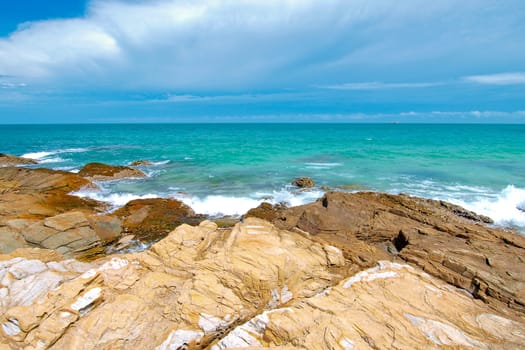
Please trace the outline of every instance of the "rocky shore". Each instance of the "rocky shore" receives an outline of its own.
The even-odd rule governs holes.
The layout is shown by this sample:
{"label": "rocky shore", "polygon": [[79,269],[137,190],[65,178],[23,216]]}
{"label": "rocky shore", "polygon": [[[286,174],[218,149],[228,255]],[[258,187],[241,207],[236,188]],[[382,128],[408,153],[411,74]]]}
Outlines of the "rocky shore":
{"label": "rocky shore", "polygon": [[230,219],[211,221],[174,199],[146,199],[133,201],[111,213],[104,203],[77,197],[69,193],[85,188],[96,188],[95,181],[145,176],[133,167],[115,167],[94,163],[77,174],[60,171],[14,167],[29,164],[9,156],[1,156],[0,175],[0,349],[212,349],[257,348],[314,349],[525,349],[525,237],[513,230],[492,227],[490,219],[445,202],[407,196],[368,192],[351,193],[329,192],[313,203],[297,207],[272,206],[266,203],[249,211],[240,223]]}

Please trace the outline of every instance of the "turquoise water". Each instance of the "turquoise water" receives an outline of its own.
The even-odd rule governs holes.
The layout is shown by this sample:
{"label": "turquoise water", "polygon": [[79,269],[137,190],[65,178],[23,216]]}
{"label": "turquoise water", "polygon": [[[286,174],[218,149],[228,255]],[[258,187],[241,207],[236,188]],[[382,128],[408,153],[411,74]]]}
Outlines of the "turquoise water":
{"label": "turquoise water", "polygon": [[[166,196],[182,199],[200,212],[211,214],[240,214],[263,200],[275,202],[285,201],[295,205],[314,200],[323,193],[319,186],[338,187],[353,186],[357,188],[395,193],[403,192],[430,198],[446,199],[492,217],[499,223],[525,227],[525,213],[517,208],[525,206],[525,125],[356,124],[141,124],[119,125],[40,125],[0,126],[0,152],[36,158],[43,167],[75,171],[88,162],[101,162],[111,164],[125,164],[143,158],[157,163],[143,169],[150,176],[146,179],[122,181],[102,184],[102,191],[80,194],[122,205],[128,198]],[[309,192],[300,192],[289,186],[290,181],[297,176],[311,176],[319,187]]]}

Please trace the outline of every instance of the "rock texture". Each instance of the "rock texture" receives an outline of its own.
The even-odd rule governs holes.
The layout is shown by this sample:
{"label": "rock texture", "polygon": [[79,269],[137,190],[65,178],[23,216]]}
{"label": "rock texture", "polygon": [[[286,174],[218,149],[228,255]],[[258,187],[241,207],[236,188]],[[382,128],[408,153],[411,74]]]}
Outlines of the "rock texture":
{"label": "rock texture", "polygon": [[12,166],[37,164],[37,162],[36,161],[32,159],[15,156],[2,153],[0,153],[0,167]]}
{"label": "rock texture", "polygon": [[132,162],[128,165],[135,167],[133,166],[149,166],[154,164],[150,161],[146,160],[136,160]]}
{"label": "rock texture", "polygon": [[343,250],[346,258],[363,268],[373,266],[378,260],[400,258],[453,285],[465,289],[478,298],[497,307],[505,305],[525,313],[525,236],[486,226],[489,219],[449,203],[406,196],[367,192],[353,193],[328,193],[315,203],[288,209],[275,209],[273,222],[280,228],[311,233],[313,239],[327,242]]}
{"label": "rock texture", "polygon": [[312,241],[310,235],[278,229],[264,220],[249,218],[229,230],[219,230],[215,224],[205,221],[196,227],[181,225],[148,251],[106,258],[87,264],[69,260],[52,261],[47,251],[14,253],[0,258],[1,269],[0,286],[2,305],[0,316],[0,349],[224,349],[242,348],[375,349],[439,349],[517,349],[525,343],[525,319],[509,309],[492,310],[486,304],[414,267],[383,261],[356,274],[349,274],[351,262],[345,259],[341,250],[329,244]]}
{"label": "rock texture", "polygon": [[92,212],[104,210],[103,204],[95,201],[81,198],[69,194],[70,192],[77,191],[83,188],[93,188],[97,187],[87,180],[77,175],[68,172],[45,169],[30,169],[11,167],[0,168],[0,223],[12,219],[38,219],[59,214],[74,209]]}
{"label": "rock texture", "polygon": [[140,199],[131,201],[114,213],[115,216],[119,217],[122,221],[125,233],[134,235],[138,239],[146,242],[155,241],[163,238],[176,227],[183,223],[196,224],[204,220],[204,217],[196,215],[192,209],[178,200],[170,199],[155,198],[153,199]]}
{"label": "rock texture", "polygon": [[100,163],[87,163],[78,173],[78,175],[92,181],[101,181],[116,180],[126,178],[134,178],[147,177],[141,170],[125,166],[116,166],[108,165]]}
{"label": "rock texture", "polygon": [[97,214],[105,209],[104,205],[96,201],[84,199],[68,194],[85,187],[95,187],[89,181],[77,175],[65,172],[42,169],[9,168],[0,168],[0,253],[8,253],[18,248],[29,247],[37,247],[54,249],[70,258],[85,249],[101,245],[105,242],[117,239],[121,233],[120,220]]}
{"label": "rock texture", "polygon": [[300,188],[308,188],[315,187],[315,183],[314,183],[313,179],[312,179],[308,177],[300,177],[294,179],[291,184]]}

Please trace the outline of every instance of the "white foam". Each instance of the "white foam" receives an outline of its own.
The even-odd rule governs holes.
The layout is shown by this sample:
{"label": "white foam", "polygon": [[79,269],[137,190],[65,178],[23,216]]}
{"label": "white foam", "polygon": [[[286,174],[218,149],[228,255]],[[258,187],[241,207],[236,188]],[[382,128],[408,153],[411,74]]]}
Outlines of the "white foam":
{"label": "white foam", "polygon": [[520,227],[525,227],[525,212],[524,212],[518,208],[525,206],[525,189],[519,188],[512,185],[509,185],[499,194],[494,198],[486,197],[479,197],[472,201],[466,201],[454,199],[447,199],[451,202],[464,207],[479,214],[485,215],[493,219],[496,224],[501,225],[512,225]]}
{"label": "white foam", "polygon": [[310,163],[305,163],[306,167],[306,168],[311,169],[321,170],[324,169],[329,169],[335,167],[341,166],[344,164],[338,163],[330,163],[312,162],[308,162]]}
{"label": "white foam", "polygon": [[89,190],[84,191],[80,191],[71,193],[73,195],[83,198],[88,198],[93,199],[99,201],[108,203],[115,207],[122,207],[130,201],[138,199],[144,199],[159,198],[159,196],[155,194],[136,195],[131,193],[108,193],[97,191]]}
{"label": "white foam", "polygon": [[40,159],[39,162],[40,164],[51,163],[57,163],[62,162],[65,160],[59,157],[50,157],[52,158],[48,158]]}
{"label": "white foam", "polygon": [[56,152],[36,152],[32,153],[27,153],[22,155],[21,157],[26,158],[37,160],[56,154]]}
{"label": "white foam", "polygon": [[263,201],[246,197],[232,197],[216,195],[212,195],[204,198],[180,196],[175,197],[189,206],[196,212],[200,214],[204,214],[212,216],[229,215],[233,215],[237,216],[245,214],[250,209],[256,207]]}
{"label": "white foam", "polygon": [[305,191],[290,191],[285,189],[271,192],[257,192],[248,197],[236,197],[230,196],[212,195],[201,198],[194,196],[189,196],[181,194],[175,194],[174,198],[180,200],[189,206],[197,213],[213,216],[229,215],[238,216],[245,214],[249,210],[258,206],[263,202],[268,202],[272,204],[286,203],[289,206],[297,206],[312,202],[321,197],[324,192],[319,190]]}
{"label": "white foam", "polygon": [[170,163],[170,160],[166,160],[164,161],[152,162],[152,165],[156,166],[163,165]]}

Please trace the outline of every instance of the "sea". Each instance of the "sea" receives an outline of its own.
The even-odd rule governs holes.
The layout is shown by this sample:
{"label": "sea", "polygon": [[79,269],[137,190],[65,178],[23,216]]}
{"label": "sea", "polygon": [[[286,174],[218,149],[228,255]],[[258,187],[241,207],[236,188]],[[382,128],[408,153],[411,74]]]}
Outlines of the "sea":
{"label": "sea", "polygon": [[[152,165],[140,167],[148,177],[99,183],[100,190],[79,191],[76,195],[106,201],[114,210],[132,199],[166,197],[182,200],[197,212],[211,216],[240,215],[264,201],[295,206],[314,201],[330,189],[352,192],[365,190],[408,194],[428,198],[445,200],[492,218],[497,225],[512,226],[525,233],[525,125],[448,124],[281,124],[92,124],[48,125],[0,125],[0,152],[36,159],[41,167],[76,172],[87,162],[100,162],[115,165],[126,165],[136,160],[149,160]],[[290,184],[295,177],[312,177],[317,187],[301,191]]]}

